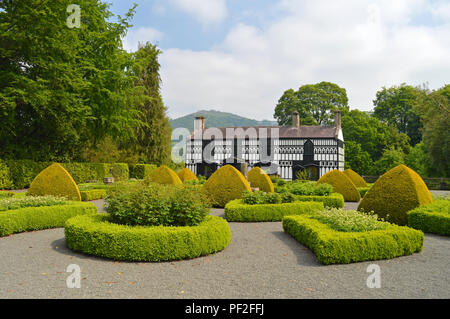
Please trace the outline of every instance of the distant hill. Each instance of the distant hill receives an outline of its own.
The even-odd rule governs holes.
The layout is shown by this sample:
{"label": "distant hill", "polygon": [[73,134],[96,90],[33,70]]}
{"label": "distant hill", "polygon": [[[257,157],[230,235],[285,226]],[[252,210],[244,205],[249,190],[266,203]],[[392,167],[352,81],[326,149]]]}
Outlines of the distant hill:
{"label": "distant hill", "polygon": [[208,129],[208,127],[222,127],[255,126],[274,126],[278,123],[275,121],[264,120],[260,121],[243,117],[232,113],[223,112],[212,110],[202,110],[176,119],[171,119],[170,122],[172,129],[183,127],[193,131],[194,127],[194,120],[196,116],[204,116],[206,119],[205,125]]}

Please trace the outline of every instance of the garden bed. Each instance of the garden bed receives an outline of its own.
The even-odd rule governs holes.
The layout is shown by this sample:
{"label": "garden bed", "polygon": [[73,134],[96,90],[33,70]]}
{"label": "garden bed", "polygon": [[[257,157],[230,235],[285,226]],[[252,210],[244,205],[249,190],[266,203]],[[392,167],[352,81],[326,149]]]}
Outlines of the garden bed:
{"label": "garden bed", "polygon": [[309,195],[295,195],[295,199],[298,201],[307,201],[322,202],[325,207],[334,208],[343,208],[345,204],[344,197],[339,193],[333,193],[327,196]]}
{"label": "garden bed", "polygon": [[225,219],[213,216],[207,216],[203,222],[196,226],[130,226],[111,223],[107,214],[88,216],[78,216],[67,220],[65,227],[65,236],[68,248],[88,254],[117,260],[140,261],[165,261],[187,259],[215,253],[227,247],[231,238],[230,227]]}
{"label": "garden bed", "polygon": [[314,212],[323,209],[324,207],[323,203],[319,202],[305,202],[297,201],[289,203],[271,204],[259,204],[251,205],[243,203],[241,199],[228,202],[225,207],[225,217],[227,221],[234,222],[266,222],[281,221],[284,216],[289,215],[294,215]]}
{"label": "garden bed", "polygon": [[310,214],[284,217],[282,223],[284,231],[309,248],[313,251],[319,261],[324,264],[345,264],[355,262],[374,260],[387,259],[405,255],[409,255],[422,250],[424,238],[423,232],[403,226],[394,225],[384,222],[374,222],[374,227],[368,226],[374,230],[356,231],[347,231],[337,230],[336,225],[325,221]]}
{"label": "garden bed", "polygon": [[407,222],[408,226],[417,229],[421,230],[427,233],[434,233],[436,234],[450,236],[450,200],[446,199],[437,199],[439,200],[434,200],[432,204],[421,206],[411,211],[407,212]]}

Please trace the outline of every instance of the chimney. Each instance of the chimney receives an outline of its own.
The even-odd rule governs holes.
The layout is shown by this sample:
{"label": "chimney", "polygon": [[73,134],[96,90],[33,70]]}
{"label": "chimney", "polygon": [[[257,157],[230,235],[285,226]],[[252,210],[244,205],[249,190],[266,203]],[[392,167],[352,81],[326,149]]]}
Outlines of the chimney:
{"label": "chimney", "polygon": [[334,113],[334,121],[335,127],[340,129],[341,127],[341,112],[339,110],[335,110]]}
{"label": "chimney", "polygon": [[194,122],[194,131],[201,130],[205,129],[205,117],[203,116],[196,116]]}
{"label": "chimney", "polygon": [[293,111],[292,114],[292,126],[296,127],[300,127],[300,117],[298,112],[297,111]]}

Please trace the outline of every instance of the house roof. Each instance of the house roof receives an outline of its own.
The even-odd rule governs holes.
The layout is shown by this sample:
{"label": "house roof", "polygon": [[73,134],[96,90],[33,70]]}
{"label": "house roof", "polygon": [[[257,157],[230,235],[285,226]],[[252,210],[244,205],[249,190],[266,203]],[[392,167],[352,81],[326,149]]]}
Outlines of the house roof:
{"label": "house roof", "polygon": [[[217,138],[220,133],[223,138],[227,138],[227,130],[231,138],[237,137],[239,139],[248,138],[249,136],[258,138],[263,137],[261,138],[276,136],[276,131],[272,130],[278,130],[278,138],[336,138],[338,135],[338,129],[334,126],[302,126],[298,127],[292,126],[246,126],[244,127],[235,127],[213,128],[207,128],[202,130],[204,139],[208,139],[213,136]],[[195,132],[192,132],[191,137],[193,137]]]}

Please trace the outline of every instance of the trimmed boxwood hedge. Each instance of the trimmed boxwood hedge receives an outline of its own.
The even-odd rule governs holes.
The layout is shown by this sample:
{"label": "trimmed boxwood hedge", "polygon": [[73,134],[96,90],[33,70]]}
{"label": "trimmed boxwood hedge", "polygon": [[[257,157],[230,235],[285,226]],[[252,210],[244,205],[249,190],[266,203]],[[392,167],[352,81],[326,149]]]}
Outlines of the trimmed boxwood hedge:
{"label": "trimmed boxwood hedge", "polygon": [[329,226],[315,219],[310,218],[312,215],[299,215],[297,216],[286,216],[282,221],[283,230],[304,245],[310,248],[314,253],[319,261],[324,264],[345,264],[355,262],[384,259],[388,259],[400,256],[413,254],[413,253],[422,251],[424,239],[424,235],[422,231],[412,229],[408,227],[389,224],[384,230],[375,230],[364,232],[342,232],[334,230]]}
{"label": "trimmed boxwood hedge", "polygon": [[295,215],[314,212],[315,211],[322,210],[324,207],[323,203],[319,202],[297,202],[277,204],[262,204],[250,205],[242,203],[243,200],[239,199],[228,202],[225,207],[225,217],[227,221],[234,222],[258,222],[281,221],[284,216],[289,215]]}
{"label": "trimmed boxwood hedge", "polygon": [[160,226],[129,226],[110,223],[108,213],[89,216],[78,216],[67,220],[65,227],[65,236],[68,247],[74,250],[101,257],[110,258],[116,260],[141,261],[166,261],[193,258],[218,252],[228,246],[231,238],[231,232],[227,221],[222,218],[214,216],[207,216],[203,222],[197,226],[168,227]]}
{"label": "trimmed boxwood hedge", "polygon": [[78,215],[93,214],[98,214],[98,209],[93,203],[70,202],[66,205],[60,205],[37,207],[30,207],[0,212],[0,237],[9,235],[15,233],[53,228],[63,227],[67,219]]}
{"label": "trimmed boxwood hedge", "polygon": [[339,193],[333,193],[328,196],[303,195],[295,195],[296,200],[299,201],[309,201],[322,202],[325,207],[336,208],[343,208],[345,204],[343,195]]}
{"label": "trimmed boxwood hedge", "polygon": [[107,194],[107,190],[105,189],[94,189],[90,190],[80,191],[82,201],[88,201],[101,199],[105,198]]}
{"label": "trimmed boxwood hedge", "polygon": [[407,213],[407,225],[410,227],[421,230],[427,233],[434,233],[436,234],[450,236],[450,200],[446,199],[442,200],[437,199],[431,204],[421,206],[408,212]]}

